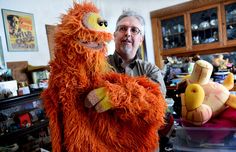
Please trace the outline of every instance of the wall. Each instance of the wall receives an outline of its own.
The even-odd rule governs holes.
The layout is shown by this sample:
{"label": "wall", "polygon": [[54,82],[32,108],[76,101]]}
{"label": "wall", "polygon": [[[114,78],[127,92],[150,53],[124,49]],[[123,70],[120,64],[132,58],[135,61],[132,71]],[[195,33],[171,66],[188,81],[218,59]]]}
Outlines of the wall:
{"label": "wall", "polygon": [[4,29],[2,21],[2,15],[0,15],[0,35],[2,39],[2,43],[4,52],[4,57],[6,62],[15,61],[27,61],[30,63],[28,64],[37,65],[46,65],[48,62],[50,58],[48,46],[46,33],[45,24],[54,24],[58,23],[60,14],[65,12],[68,7],[72,6],[72,0],[39,0],[41,1],[33,0],[0,0],[0,8],[8,9],[13,10],[30,13],[34,15],[34,19],[36,28],[36,32],[38,44],[38,51],[36,52],[8,52],[7,49]]}
{"label": "wall", "polygon": [[[72,6],[72,0],[39,0],[41,1],[33,0],[0,0],[0,9],[7,9],[19,11],[33,14],[36,28],[37,39],[38,43],[38,52],[8,52],[7,49],[5,35],[2,18],[2,15],[0,15],[0,37],[1,35],[4,57],[6,62],[19,61],[28,61],[32,65],[47,65],[50,58],[48,46],[46,33],[45,24],[55,25],[59,22],[59,18],[62,13],[65,13],[68,8]],[[108,20],[109,24],[109,31],[112,32],[115,30],[115,24],[116,20],[121,13],[123,9],[131,9],[140,12],[140,14],[144,16],[146,21],[146,44],[148,52],[148,60],[154,63],[154,57],[151,27],[150,15],[150,11],[173,5],[187,1],[188,0],[172,0],[171,2],[166,0],[145,0],[147,1],[139,0],[115,0],[111,2],[110,0],[94,0],[95,4],[99,7],[103,16]],[[109,43],[109,54],[114,52],[114,42]]]}

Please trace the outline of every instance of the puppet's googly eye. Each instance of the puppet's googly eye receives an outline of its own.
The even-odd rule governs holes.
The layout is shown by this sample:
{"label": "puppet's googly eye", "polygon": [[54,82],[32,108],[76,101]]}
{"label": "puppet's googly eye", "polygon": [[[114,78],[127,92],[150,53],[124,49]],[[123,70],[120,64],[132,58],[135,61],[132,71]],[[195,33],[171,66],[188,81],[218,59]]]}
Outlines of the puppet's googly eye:
{"label": "puppet's googly eye", "polygon": [[107,21],[103,20],[99,14],[95,13],[90,13],[86,14],[83,20],[83,22],[84,26],[90,29],[95,30],[102,31],[106,31],[107,29]]}
{"label": "puppet's googly eye", "polygon": [[97,21],[97,22],[99,26],[103,26],[103,19],[102,21],[99,17]]}
{"label": "puppet's googly eye", "polygon": [[107,27],[108,25],[107,21],[105,20],[101,20],[103,19],[98,18],[97,24],[98,22],[99,26],[103,26]]}
{"label": "puppet's googly eye", "polygon": [[106,28],[108,26],[108,22],[104,20],[104,24]]}

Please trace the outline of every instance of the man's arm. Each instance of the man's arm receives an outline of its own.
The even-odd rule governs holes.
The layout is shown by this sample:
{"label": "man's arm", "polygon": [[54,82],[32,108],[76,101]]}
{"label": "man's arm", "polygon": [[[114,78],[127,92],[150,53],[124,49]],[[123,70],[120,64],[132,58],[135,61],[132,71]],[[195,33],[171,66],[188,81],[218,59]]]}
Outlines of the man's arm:
{"label": "man's arm", "polygon": [[146,73],[146,76],[152,80],[153,81],[159,84],[160,86],[160,88],[164,97],[166,96],[166,87],[163,76],[160,69],[156,66],[150,63],[146,63],[144,66],[144,69]]}

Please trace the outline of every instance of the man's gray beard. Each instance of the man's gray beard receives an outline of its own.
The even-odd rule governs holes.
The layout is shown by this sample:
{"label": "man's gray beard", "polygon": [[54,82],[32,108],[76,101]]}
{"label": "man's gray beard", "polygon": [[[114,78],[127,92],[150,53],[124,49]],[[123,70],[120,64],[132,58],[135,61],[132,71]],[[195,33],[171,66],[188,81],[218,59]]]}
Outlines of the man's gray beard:
{"label": "man's gray beard", "polygon": [[126,53],[130,53],[132,50],[132,48],[127,46],[128,45],[124,45],[123,47],[123,51]]}

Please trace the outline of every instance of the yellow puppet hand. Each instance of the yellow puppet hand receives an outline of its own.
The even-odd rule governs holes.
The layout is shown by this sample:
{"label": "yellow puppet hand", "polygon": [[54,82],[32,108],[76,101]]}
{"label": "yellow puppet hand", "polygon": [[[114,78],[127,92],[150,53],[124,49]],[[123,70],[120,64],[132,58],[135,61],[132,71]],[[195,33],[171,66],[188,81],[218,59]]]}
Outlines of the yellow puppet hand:
{"label": "yellow puppet hand", "polygon": [[193,110],[199,107],[200,107],[200,106],[203,102],[204,101],[205,93],[202,87],[198,84],[189,84],[186,89],[185,92],[185,103],[187,110]]}
{"label": "yellow puppet hand", "polygon": [[85,107],[90,108],[95,106],[96,111],[100,113],[101,112],[103,112],[108,110],[113,107],[111,106],[113,105],[109,102],[109,98],[106,88],[103,87],[95,89],[90,92],[89,93],[86,98],[85,103]]}

